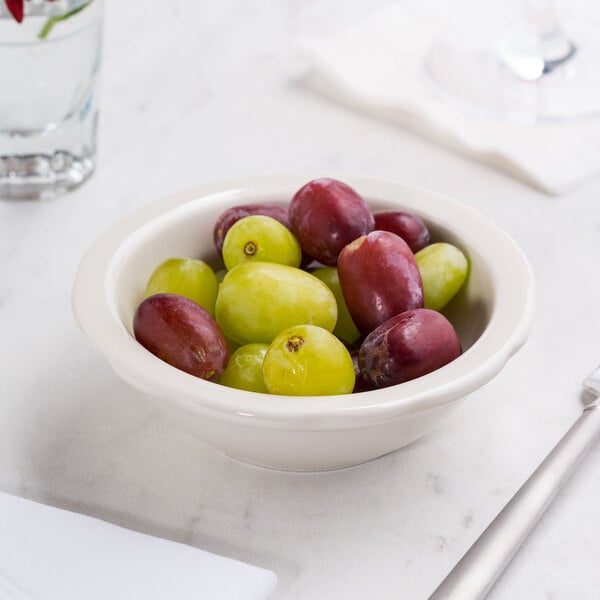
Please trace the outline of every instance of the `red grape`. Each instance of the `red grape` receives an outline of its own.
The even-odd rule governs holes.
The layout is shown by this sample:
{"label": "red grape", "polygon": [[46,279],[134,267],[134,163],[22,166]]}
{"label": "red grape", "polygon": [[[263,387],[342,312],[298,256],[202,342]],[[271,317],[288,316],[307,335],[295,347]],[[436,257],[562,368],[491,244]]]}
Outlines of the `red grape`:
{"label": "red grape", "polygon": [[207,311],[191,300],[175,294],[161,293],[149,297],[140,304],[135,312],[133,325],[135,338],[148,350],[166,362],[181,370],[201,378],[209,380],[216,380],[225,368],[229,359],[229,350],[224,335],[216,322]]}
{"label": "red grape", "polygon": [[372,331],[364,340],[359,350],[358,361],[361,375],[365,382],[379,388],[397,384],[411,380],[431,372],[445,365],[459,356],[461,352],[460,342],[452,325],[441,313],[428,309],[415,309],[396,315]]}
{"label": "red grape", "polygon": [[370,209],[362,197],[348,185],[333,179],[323,178],[310,181],[298,190],[292,199],[289,208],[290,227],[305,252],[324,265],[335,266],[340,252],[346,245],[355,239],[372,231],[374,227],[374,219]]}
{"label": "red grape", "polygon": [[382,323],[393,316],[407,310],[423,307],[423,290],[420,275],[412,252],[404,240],[395,234],[383,231],[375,231],[348,244],[340,253],[338,261],[338,273],[343,293],[348,309],[357,328],[365,336]]}
{"label": "red grape", "polygon": [[420,217],[416,214],[399,211],[387,210],[389,211],[378,211],[374,213],[375,225],[375,229],[392,232],[403,238],[410,248],[413,253],[415,253],[430,243],[430,233],[428,227]]}
{"label": "red grape", "polygon": [[359,367],[358,358],[359,348],[352,348],[350,351],[350,356],[351,356],[355,372],[355,382],[354,386],[353,393],[355,393],[377,389],[372,384],[368,383],[363,377]]}

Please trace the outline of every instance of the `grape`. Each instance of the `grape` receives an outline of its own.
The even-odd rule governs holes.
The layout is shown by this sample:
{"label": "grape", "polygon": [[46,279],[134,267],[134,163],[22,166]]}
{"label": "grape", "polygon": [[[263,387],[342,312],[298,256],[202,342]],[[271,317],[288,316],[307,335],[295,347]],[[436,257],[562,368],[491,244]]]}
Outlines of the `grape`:
{"label": "grape", "polygon": [[352,344],[359,339],[360,333],[357,329],[347,308],[340,285],[338,273],[336,267],[320,267],[310,272],[326,284],[334,294],[337,303],[338,311],[338,316],[336,325],[333,332],[336,336],[348,344]]}
{"label": "grape", "polygon": [[252,215],[242,218],[232,225],[225,238],[222,249],[223,260],[227,269],[231,269],[238,264],[251,260],[283,264],[299,268],[302,256],[300,245],[290,230],[275,219],[262,215]]}
{"label": "grape", "polygon": [[231,356],[225,370],[219,380],[219,383],[234,388],[263,393],[269,393],[265,385],[262,371],[263,359],[269,347],[268,344],[258,343],[253,343],[239,347]]}
{"label": "grape", "polygon": [[285,226],[289,228],[288,210],[285,206],[258,203],[234,206],[221,213],[216,222],[213,229],[213,240],[218,254],[221,258],[223,244],[225,237],[231,226],[241,218],[252,215],[264,215],[269,216],[281,222]]}
{"label": "grape", "polygon": [[391,317],[407,310],[423,307],[423,292],[419,272],[412,252],[404,240],[395,234],[383,231],[375,231],[359,238],[344,248],[339,257],[338,272],[343,293],[348,309],[357,328],[364,336]]}
{"label": "grape", "polygon": [[422,280],[424,293],[424,307],[440,311],[454,296],[466,281],[468,274],[468,262],[464,254],[454,245],[447,243],[435,243],[419,251],[415,256]]}
{"label": "grape", "polygon": [[321,326],[330,331],[334,329],[337,318],[337,306],[334,295],[324,283],[309,273],[297,268],[274,263],[258,262],[247,262],[236,266],[228,272],[220,286],[215,308],[217,321],[228,338],[241,345],[253,342],[269,343],[283,330],[296,324],[313,324]]}
{"label": "grape", "polygon": [[355,380],[354,367],[348,350],[332,333],[318,326],[305,324],[292,327],[281,332],[270,345],[263,362],[263,372],[265,384],[268,390],[274,394],[307,396],[312,395],[333,395],[351,393],[353,389]]}
{"label": "grape", "polygon": [[144,298],[160,293],[170,293],[180,295],[190,299],[197,303],[214,316],[214,309],[218,285],[216,276],[212,268],[206,263],[200,260],[176,257],[168,259],[160,264],[152,273],[147,283],[144,293]]}
{"label": "grape", "polygon": [[229,358],[229,351],[223,334],[213,317],[204,309],[190,299],[178,295],[164,293],[152,296],[142,301],[135,311],[133,325],[135,338],[148,350],[166,362],[181,370],[201,378],[209,380],[216,380],[225,368]]}
{"label": "grape", "polygon": [[355,374],[355,384],[353,389],[353,393],[357,393],[370,390],[377,389],[371,384],[366,382],[361,372],[359,367],[358,358],[359,348],[350,348],[350,353],[353,363]]}
{"label": "grape", "polygon": [[378,211],[374,213],[375,229],[380,230],[388,231],[396,234],[403,238],[414,254],[430,243],[430,233],[428,227],[420,217],[416,214],[399,211],[390,210],[388,211]]}
{"label": "grape", "polygon": [[294,194],[289,206],[256,203],[231,207],[221,213],[213,229],[214,245],[226,268],[216,273],[205,261],[174,257],[160,264],[149,278],[143,300],[134,314],[134,337],[151,352],[181,370],[230,387],[262,393],[305,395],[340,394],[365,391],[410,380],[441,367],[461,354],[460,342],[450,322],[439,312],[466,282],[469,266],[464,253],[449,243],[430,244],[430,233],[424,221],[416,214],[395,210],[372,212],[362,197],[344,182],[326,178],[311,180]]}
{"label": "grape", "polygon": [[291,201],[289,208],[290,227],[304,251],[322,264],[332,266],[336,265],[338,256],[343,247],[355,239],[372,231],[374,227],[374,219],[370,209],[362,197],[348,185],[336,180],[324,178],[310,181],[297,191]]}
{"label": "grape", "polygon": [[461,349],[457,335],[451,323],[439,312],[423,308],[406,311],[393,317],[372,331],[364,340],[359,350],[358,361],[361,374],[367,383],[379,388],[402,383],[429,373],[445,365],[460,355]]}
{"label": "grape", "polygon": [[227,273],[227,269],[223,268],[216,271],[215,270],[215,275],[217,279],[217,282],[220,283],[222,282],[224,278]]}

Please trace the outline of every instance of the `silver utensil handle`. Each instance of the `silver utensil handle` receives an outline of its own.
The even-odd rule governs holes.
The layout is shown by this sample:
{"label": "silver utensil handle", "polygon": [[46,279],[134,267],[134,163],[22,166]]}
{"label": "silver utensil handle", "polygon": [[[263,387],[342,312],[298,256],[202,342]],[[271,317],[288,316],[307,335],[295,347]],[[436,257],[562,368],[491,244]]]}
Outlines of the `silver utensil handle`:
{"label": "silver utensil handle", "polygon": [[572,473],[575,467],[600,435],[600,406],[597,400],[586,408],[578,419],[534,472],[476,541],[429,598],[429,600],[479,600],[485,597],[543,513]]}

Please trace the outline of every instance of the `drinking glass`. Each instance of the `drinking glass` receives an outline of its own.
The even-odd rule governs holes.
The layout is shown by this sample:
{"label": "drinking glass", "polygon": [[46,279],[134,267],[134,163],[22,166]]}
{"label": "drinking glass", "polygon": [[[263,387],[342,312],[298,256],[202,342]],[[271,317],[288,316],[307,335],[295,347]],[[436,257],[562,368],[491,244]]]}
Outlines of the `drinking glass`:
{"label": "drinking glass", "polygon": [[469,27],[465,23],[453,24],[433,45],[426,66],[431,79],[446,97],[466,109],[490,116],[526,123],[559,122],[600,116],[600,24],[584,14],[573,15],[561,14],[550,0],[523,0],[519,5],[509,7],[514,10],[510,18],[504,19],[494,10],[494,2],[487,6],[491,15],[487,21],[483,14]]}
{"label": "drinking glass", "polygon": [[27,0],[23,4],[25,10],[21,23],[8,10],[9,0],[0,0],[0,69],[1,75],[0,106],[0,199],[49,199],[75,188],[88,179],[95,169],[98,116],[98,85],[101,60],[103,0]]}

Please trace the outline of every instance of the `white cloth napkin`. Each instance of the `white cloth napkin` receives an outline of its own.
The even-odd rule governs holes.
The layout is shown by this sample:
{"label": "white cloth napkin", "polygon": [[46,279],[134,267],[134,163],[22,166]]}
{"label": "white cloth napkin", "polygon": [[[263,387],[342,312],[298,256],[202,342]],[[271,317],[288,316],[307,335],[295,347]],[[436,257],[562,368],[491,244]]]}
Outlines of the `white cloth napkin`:
{"label": "white cloth napkin", "polygon": [[[455,2],[398,2],[374,13],[365,20],[342,29],[327,39],[300,39],[300,50],[311,66],[308,82],[316,89],[337,101],[414,130],[451,148],[504,171],[550,194],[560,194],[570,191],[600,171],[600,119],[556,124],[516,124],[475,115],[462,110],[435,92],[423,66],[434,41],[448,23],[456,23],[466,16],[455,14]],[[599,10],[587,3],[588,9]]]}
{"label": "white cloth napkin", "polygon": [[270,597],[276,586],[276,577],[272,572],[184,545],[131,531],[97,519],[44,505],[10,495],[0,494],[0,600],[245,600],[264,600]]}

